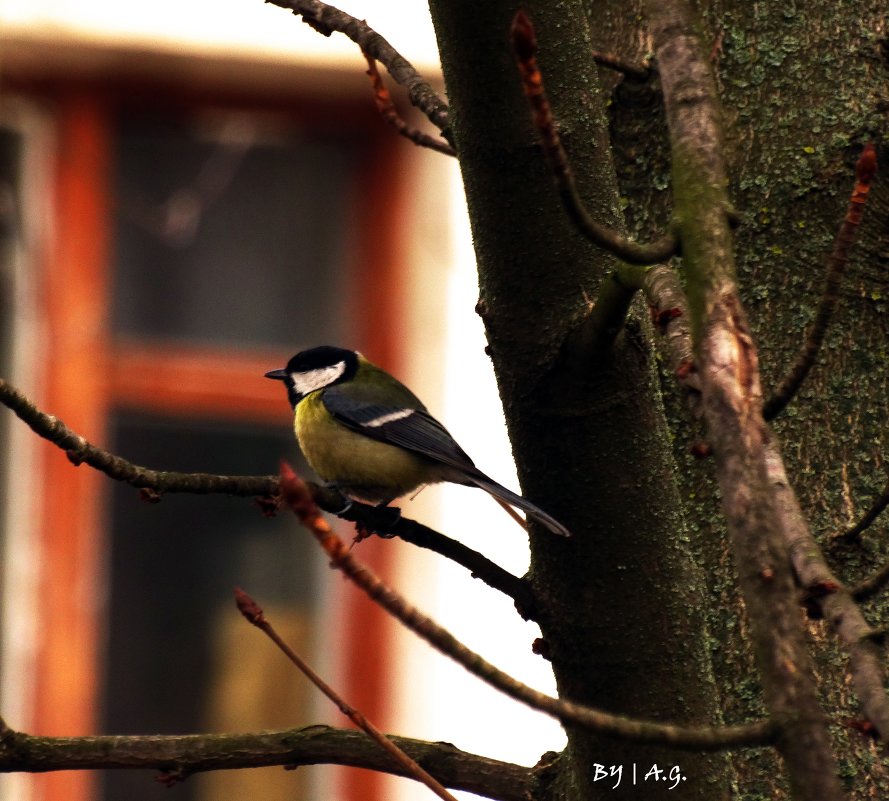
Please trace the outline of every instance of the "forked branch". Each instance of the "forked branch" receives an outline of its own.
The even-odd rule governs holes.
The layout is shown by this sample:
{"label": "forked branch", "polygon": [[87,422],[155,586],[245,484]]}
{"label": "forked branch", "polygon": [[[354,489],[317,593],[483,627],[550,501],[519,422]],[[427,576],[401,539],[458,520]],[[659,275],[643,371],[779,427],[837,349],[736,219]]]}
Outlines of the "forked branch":
{"label": "forked branch", "polygon": [[746,608],[767,709],[782,725],[777,745],[785,763],[794,797],[811,801],[837,801],[844,797],[827,730],[827,722],[819,703],[812,662],[808,653],[773,489],[769,483],[766,461],[768,431],[763,421],[757,350],[746,321],[735,278],[732,234],[726,210],[730,208],[718,96],[712,69],[697,37],[693,6],[688,0],[644,0],[662,87],[671,145],[675,210],[682,227],[683,265],[690,296],[702,409],[707,439],[713,448],[715,471]]}
{"label": "forked branch", "polygon": [[390,614],[438,650],[458,663],[471,673],[512,698],[568,724],[580,725],[605,735],[633,741],[666,745],[681,749],[707,751],[772,742],[776,730],[768,720],[737,726],[714,727],[710,726],[688,727],[631,719],[549,696],[526,685],[500,670],[466,647],[449,632],[421,613],[358,561],[344,542],[339,539],[321,515],[305,483],[300,480],[288,465],[283,464],[281,476],[281,489],[285,501],[326,552],[332,564]]}
{"label": "forked branch", "polygon": [[[186,473],[156,470],[135,464],[93,444],[69,428],[59,419],[42,411],[30,400],[6,381],[0,378],[0,404],[7,406],[38,435],[64,450],[74,465],[87,464],[115,480],[123,482],[146,492],[153,500],[163,493],[222,494],[256,498],[260,508],[271,513],[278,507],[278,476],[230,476],[205,473]],[[530,618],[534,616],[534,600],[529,583],[507,571],[481,554],[442,534],[398,514],[391,508],[382,509],[357,502],[349,504],[341,494],[328,487],[310,485],[315,500],[324,510],[384,536],[396,536],[419,547],[434,551],[460,564],[488,585],[512,598],[523,617]]]}
{"label": "forked branch", "polygon": [[419,73],[389,42],[366,23],[320,0],[265,0],[272,4],[290,11],[323,35],[328,36],[335,32],[342,33],[358,45],[362,51],[384,65],[396,83],[406,88],[411,104],[420,110],[445,137],[449,139],[448,105]]}
{"label": "forked branch", "polygon": [[665,261],[678,252],[679,243],[674,235],[669,233],[649,245],[635,242],[618,231],[595,220],[586,208],[580,196],[567,154],[564,149],[546,92],[537,60],[538,45],[533,25],[525,13],[520,9],[512,23],[511,33],[513,50],[516,56],[525,93],[532,111],[533,122],[554,177],[562,203],[578,230],[592,242],[628,262],[643,265]]}
{"label": "forked branch", "polygon": [[369,53],[364,52],[368,67],[367,74],[370,78],[373,89],[376,107],[382,118],[400,135],[420,146],[434,150],[445,155],[455,156],[456,152],[450,144],[409,126],[399,114],[385,85],[377,67],[377,62]]}
{"label": "forked branch", "polygon": [[[828,621],[850,654],[850,673],[865,716],[884,740],[889,736],[889,699],[884,689],[885,673],[878,633],[868,625],[855,601],[864,599],[878,590],[889,578],[889,564],[866,582],[848,590],[831,571],[804,518],[789,482],[774,437],[770,434],[766,450],[766,463],[769,480],[774,494],[780,528],[798,579],[806,594],[807,606]],[[687,321],[687,303],[677,274],[668,268],[653,268],[646,283],[646,293],[650,303],[662,317],[663,325],[658,327],[666,337],[667,357],[685,394],[693,416],[698,417],[702,413],[699,377],[694,370],[683,367],[691,357],[691,333]]]}

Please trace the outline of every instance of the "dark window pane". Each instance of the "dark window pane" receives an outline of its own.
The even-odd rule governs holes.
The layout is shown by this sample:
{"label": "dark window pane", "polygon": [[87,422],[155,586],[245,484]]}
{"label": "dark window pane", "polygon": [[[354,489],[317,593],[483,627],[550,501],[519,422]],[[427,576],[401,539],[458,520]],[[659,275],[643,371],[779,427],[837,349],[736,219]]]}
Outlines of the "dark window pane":
{"label": "dark window pane", "polygon": [[248,133],[208,140],[189,130],[140,122],[123,125],[118,142],[116,185],[113,322],[115,331],[129,336],[235,346],[318,344],[321,336],[342,340],[341,314],[351,226],[347,214],[359,145],[353,140],[306,134],[298,138],[261,139]]}
{"label": "dark window pane", "polygon": [[[293,644],[311,659],[311,626],[320,570],[326,564],[313,540],[286,514],[267,520],[248,500],[221,496],[165,495],[159,504],[145,504],[133,488],[117,484],[112,491],[109,559],[110,589],[103,728],[108,733],[183,733],[211,729],[220,704],[237,702],[231,679],[243,673],[253,688],[266,686],[284,712],[287,725],[303,725],[311,722],[296,704],[288,704],[288,687],[301,685],[301,677],[293,670],[284,679],[257,675],[256,651],[265,654],[268,645],[260,633],[240,618],[233,602],[232,587],[243,586],[267,609],[297,622],[304,641]],[[298,463],[295,444],[289,432],[201,421],[165,420],[128,412],[115,415],[113,449],[140,464],[179,470],[245,474],[274,473],[281,456]],[[142,772],[110,771],[103,774],[104,799],[172,799],[182,801],[198,798],[199,783],[191,779],[168,790]],[[254,721],[235,718],[229,729],[273,728],[281,723],[275,720]],[[274,653],[266,664],[284,669],[283,656]]]}

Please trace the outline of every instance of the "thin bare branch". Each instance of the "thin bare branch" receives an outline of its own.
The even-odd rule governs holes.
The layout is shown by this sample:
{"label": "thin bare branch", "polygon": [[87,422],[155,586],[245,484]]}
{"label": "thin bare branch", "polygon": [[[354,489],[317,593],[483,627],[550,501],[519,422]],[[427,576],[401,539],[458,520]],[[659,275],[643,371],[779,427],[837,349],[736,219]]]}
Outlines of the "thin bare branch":
{"label": "thin bare branch", "polygon": [[356,559],[346,544],[338,538],[321,515],[308,488],[285,463],[282,467],[281,486],[284,499],[303,524],[313,534],[330,558],[333,567],[337,568],[383,608],[442,653],[456,661],[471,673],[512,698],[568,724],[580,725],[606,735],[633,741],[667,745],[680,749],[707,751],[755,744],[762,745],[773,741],[774,729],[770,722],[762,721],[740,726],[710,727],[688,727],[631,719],[549,696],[524,684],[492,665],[460,642],[449,632],[421,613]]}
{"label": "thin bare branch", "polygon": [[581,233],[596,245],[633,264],[652,264],[666,260],[677,253],[679,245],[675,236],[669,233],[652,243],[644,244],[633,241],[617,231],[596,221],[587,210],[580,196],[568,158],[561,141],[543,83],[542,75],[537,64],[537,42],[533,27],[527,15],[521,9],[514,18],[511,31],[512,42],[527,99],[531,108],[533,121],[555,180],[561,200],[572,221]]}
{"label": "thin bare branch", "polygon": [[282,639],[257,603],[243,590],[236,588],[235,593],[236,602],[239,610],[246,620],[259,629],[270,639],[301,672],[359,728],[369,736],[403,768],[409,776],[424,784],[444,801],[457,801],[437,779],[427,772],[370,721],[365,715],[349,704]]}
{"label": "thin bare branch", "polygon": [[593,51],[593,57],[595,62],[599,65],[615,71],[619,72],[627,77],[640,82],[646,82],[651,76],[653,71],[650,63],[640,64],[628,61],[615,54],[601,51]]}
{"label": "thin bare branch", "polygon": [[325,511],[331,511],[343,519],[355,522],[358,527],[385,537],[394,536],[416,546],[433,551],[465,567],[471,574],[493,588],[512,598],[520,615],[527,620],[535,619],[536,603],[530,583],[523,578],[515,576],[480,553],[453,539],[415,521],[393,514],[393,508],[372,506],[354,501],[346,508],[342,509],[342,502],[329,497],[330,488],[312,488],[313,497]]}
{"label": "thin bare branch", "polygon": [[66,426],[63,421],[38,409],[36,405],[6,381],[0,378],[0,404],[7,406],[38,435],[60,447],[75,466],[84,463],[117,480],[138,488],[161,492],[203,494],[226,494],[245,497],[272,497],[278,492],[278,478],[274,476],[234,476],[152,470],[132,463],[92,444]]}
{"label": "thin bare branch", "polygon": [[418,145],[434,150],[445,155],[456,156],[456,152],[451,145],[410,126],[402,119],[397,110],[378,70],[376,61],[369,53],[364,53],[369,69],[365,72],[370,78],[374,93],[374,98],[377,109],[383,118],[397,133]]}
{"label": "thin bare branch", "polygon": [[757,351],[748,326],[735,281],[732,234],[726,209],[730,208],[719,107],[714,76],[696,34],[693,8],[688,0],[644,0],[644,4],[663,90],[672,151],[674,204],[683,242],[695,245],[683,248],[683,265],[690,293],[703,414],[708,441],[712,444],[717,479],[748,617],[767,709],[782,727],[777,746],[783,757],[795,798],[837,801],[844,797],[817,692],[812,664],[798,612],[796,595],[773,493],[766,469],[766,446],[769,433],[763,420]]}
{"label": "thin bare branch", "polygon": [[[0,741],[0,772],[40,772],[87,769],[156,769],[166,777],[179,780],[199,772],[280,765],[288,768],[316,764],[338,764],[406,776],[405,770],[364,733],[316,725],[298,729],[240,734],[207,734],[156,736],[39,737],[9,730]],[[416,761],[420,762],[449,786],[501,801],[527,801],[533,787],[532,769],[463,752],[448,743],[433,743],[402,737],[392,737],[393,741]]]}
{"label": "thin bare branch", "polygon": [[320,33],[327,36],[334,32],[342,33],[358,45],[363,51],[384,65],[396,83],[406,88],[411,104],[420,110],[445,137],[449,139],[448,105],[431,86],[407,60],[397,52],[391,44],[363,21],[319,0],[265,0],[273,5],[289,10]]}
{"label": "thin bare branch", "polygon": [[[870,579],[848,591],[831,572],[803,516],[794,493],[788,482],[782,459],[772,438],[766,449],[766,461],[770,483],[774,490],[781,527],[799,582],[805,588],[810,606],[817,608],[822,616],[830,622],[840,640],[848,647],[850,654],[850,671],[866,717],[885,740],[889,720],[889,702],[883,689],[884,675],[878,633],[867,624],[855,601],[868,597],[889,580],[889,563]],[[656,268],[660,275],[649,273],[648,300],[663,315],[665,309],[677,309],[675,314],[665,315],[668,356],[671,365],[684,364],[691,351],[691,334],[687,324],[687,303],[677,276],[673,270]],[[686,376],[678,376],[694,415],[700,408],[700,393],[697,387],[688,385]]]}
{"label": "thin bare branch", "polygon": [[864,714],[884,741],[889,739],[889,698],[884,688],[886,679],[878,633],[869,626],[849,591],[830,570],[803,516],[794,493],[789,485],[782,459],[773,439],[767,445],[767,465],[770,481],[775,493],[782,530],[796,574],[807,595],[808,602],[818,608],[823,617],[829,621],[839,638],[849,648],[851,677]]}
{"label": "thin bare branch", "polygon": [[795,396],[814,365],[839,299],[839,290],[847,268],[849,252],[855,240],[870,187],[877,170],[876,150],[870,141],[865,146],[856,166],[856,181],[845,217],[839,229],[829,258],[825,284],[814,322],[808,331],[803,345],[796,362],[785,377],[774,394],[765,405],[763,414],[767,421],[777,416]]}
{"label": "thin bare branch", "polygon": [[880,568],[869,576],[862,580],[851,589],[851,594],[854,599],[859,602],[867,600],[873,597],[889,583],[889,561]]}
{"label": "thin bare branch", "polygon": [[861,534],[869,528],[886,508],[889,504],[889,478],[881,494],[858,522],[848,529],[835,537],[835,541],[840,540],[850,542],[859,540]]}

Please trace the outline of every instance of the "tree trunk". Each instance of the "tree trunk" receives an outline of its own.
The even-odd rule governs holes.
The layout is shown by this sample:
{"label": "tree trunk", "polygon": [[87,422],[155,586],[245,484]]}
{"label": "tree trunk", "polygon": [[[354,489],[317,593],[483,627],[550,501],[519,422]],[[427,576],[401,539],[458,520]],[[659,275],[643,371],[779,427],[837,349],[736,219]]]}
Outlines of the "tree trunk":
{"label": "tree trunk", "polygon": [[[532,533],[532,580],[537,600],[536,612],[562,697],[633,716],[688,722],[713,722],[719,719],[704,622],[703,580],[691,557],[644,313],[635,310],[626,328],[605,354],[584,347],[578,335],[603,276],[614,266],[611,257],[588,244],[572,226],[558,200],[548,168],[536,141],[507,36],[518,3],[436,0],[431,3],[451,107],[451,121],[466,189],[480,274],[480,312],[484,320],[524,492],[565,523],[576,535],[566,542],[536,530]],[[620,226],[619,203],[598,78],[590,56],[591,41],[579,2],[535,2],[521,4],[535,24],[541,47],[540,60],[560,128],[587,203],[599,218]],[[725,759],[615,742],[570,729],[568,751],[557,764],[556,797],[586,799],[605,792],[616,799],[644,792],[646,798],[729,798],[729,778]],[[687,780],[674,791],[663,781],[631,786],[634,765],[638,781],[653,766],[679,765]],[[601,768],[623,767],[621,784],[601,777]]]}
{"label": "tree trunk", "polygon": [[[735,244],[740,288],[758,346],[767,398],[796,358],[822,292],[826,260],[854,184],[854,165],[864,143],[885,129],[887,85],[886,2],[751,3],[734,0],[727,2],[699,2],[705,46],[711,49],[723,105],[731,197],[740,221]],[[886,304],[885,183],[879,179],[873,188],[827,343],[796,401],[775,421],[791,479],[815,533],[825,541],[860,518],[887,483],[884,456],[889,376],[886,347],[889,319]],[[760,694],[745,644],[745,626],[708,464],[687,455],[694,436],[670,376],[665,380],[685,509],[710,584],[709,628],[721,647],[714,650],[714,665],[728,722],[762,712]],[[670,212],[669,159],[656,84],[644,85],[610,76],[610,116],[616,164],[633,229],[644,233],[662,224]],[[641,3],[606,0],[588,6],[596,21],[593,47],[642,62],[651,46],[640,27]],[[809,627],[824,686],[824,703],[837,723],[862,717],[844,675],[848,657],[822,623],[813,622]],[[771,751],[735,754],[745,797],[773,797],[783,782]],[[844,581],[852,584],[888,559],[886,538],[866,535],[864,546],[853,550],[826,546]],[[833,728],[840,761],[850,766],[868,764],[873,744],[845,726]],[[889,790],[888,770],[875,760],[867,778],[848,767],[857,798],[885,796]],[[875,621],[887,617],[884,603],[867,613]],[[881,163],[889,162],[877,139]]]}

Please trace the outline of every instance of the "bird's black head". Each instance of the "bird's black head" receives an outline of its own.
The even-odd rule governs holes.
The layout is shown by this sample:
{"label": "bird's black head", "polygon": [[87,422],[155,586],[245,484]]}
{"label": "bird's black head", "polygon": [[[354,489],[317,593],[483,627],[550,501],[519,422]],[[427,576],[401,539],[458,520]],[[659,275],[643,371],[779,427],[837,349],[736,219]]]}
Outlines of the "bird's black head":
{"label": "bird's black head", "polygon": [[267,378],[284,381],[292,407],[304,397],[314,391],[339,383],[352,380],[358,368],[358,354],[354,351],[331,346],[321,346],[302,351],[291,358],[285,368],[270,371],[265,374]]}

